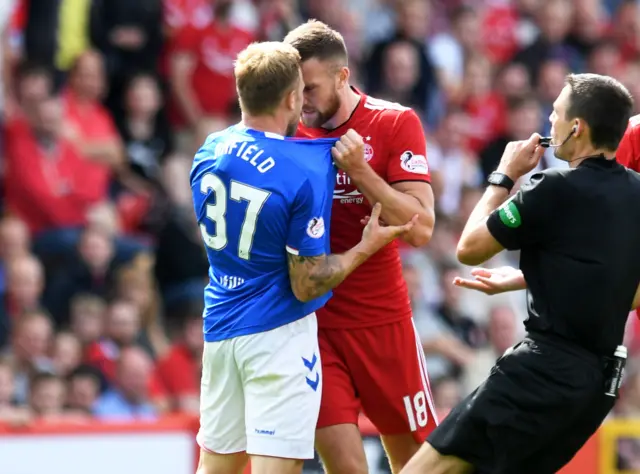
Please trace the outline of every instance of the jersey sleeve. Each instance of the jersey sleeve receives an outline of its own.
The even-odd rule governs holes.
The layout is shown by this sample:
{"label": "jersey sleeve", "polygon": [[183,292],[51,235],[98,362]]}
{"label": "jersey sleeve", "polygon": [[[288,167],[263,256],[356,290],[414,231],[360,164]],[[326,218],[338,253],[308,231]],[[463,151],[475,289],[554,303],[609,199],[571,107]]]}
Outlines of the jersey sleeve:
{"label": "jersey sleeve", "polygon": [[391,145],[387,167],[387,181],[391,184],[403,181],[422,181],[427,182],[431,181],[427,157],[427,148],[423,125],[414,110],[408,109],[399,114],[390,130],[391,136],[389,141]]}
{"label": "jersey sleeve", "polygon": [[328,237],[325,226],[325,219],[327,208],[332,205],[332,197],[317,183],[313,183],[308,178],[300,188],[295,198],[287,236],[286,249],[291,254],[310,257],[326,254],[326,241]]}
{"label": "jersey sleeve", "polygon": [[638,122],[635,122],[633,117],[621,141],[616,152],[616,159],[620,164],[637,172],[640,172],[640,158],[639,154],[640,144],[640,137],[638,133]]}
{"label": "jersey sleeve", "polygon": [[509,250],[517,250],[542,241],[551,234],[553,223],[553,215],[550,209],[554,209],[559,199],[558,193],[560,177],[556,175],[543,172],[534,174],[529,182],[522,186],[519,191],[506,201],[488,217],[487,224],[488,230],[503,247]]}

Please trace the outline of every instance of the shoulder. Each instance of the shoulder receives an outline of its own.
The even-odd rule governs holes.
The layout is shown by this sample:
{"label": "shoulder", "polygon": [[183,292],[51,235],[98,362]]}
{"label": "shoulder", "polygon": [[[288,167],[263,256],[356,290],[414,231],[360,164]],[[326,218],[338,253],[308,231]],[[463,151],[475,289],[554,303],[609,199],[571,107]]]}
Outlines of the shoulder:
{"label": "shoulder", "polygon": [[534,173],[527,182],[521,186],[521,191],[524,193],[534,193],[538,195],[548,195],[552,197],[556,196],[565,189],[565,185],[574,170],[568,169],[551,168],[540,172]]}
{"label": "shoulder", "polygon": [[399,103],[379,99],[369,96],[364,96],[364,101],[362,109],[362,117],[371,123],[376,123],[379,129],[390,136],[394,136],[400,133],[414,133],[418,130],[424,132],[422,121],[416,112],[412,109]]}

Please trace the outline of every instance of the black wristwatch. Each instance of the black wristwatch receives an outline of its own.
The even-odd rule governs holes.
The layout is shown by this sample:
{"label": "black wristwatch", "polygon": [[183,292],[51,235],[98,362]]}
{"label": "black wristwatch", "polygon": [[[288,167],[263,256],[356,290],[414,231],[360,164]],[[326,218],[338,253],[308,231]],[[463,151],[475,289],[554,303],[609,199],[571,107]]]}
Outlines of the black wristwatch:
{"label": "black wristwatch", "polygon": [[511,178],[505,174],[497,172],[493,172],[487,177],[487,182],[492,185],[502,187],[508,190],[509,194],[513,188],[515,184]]}

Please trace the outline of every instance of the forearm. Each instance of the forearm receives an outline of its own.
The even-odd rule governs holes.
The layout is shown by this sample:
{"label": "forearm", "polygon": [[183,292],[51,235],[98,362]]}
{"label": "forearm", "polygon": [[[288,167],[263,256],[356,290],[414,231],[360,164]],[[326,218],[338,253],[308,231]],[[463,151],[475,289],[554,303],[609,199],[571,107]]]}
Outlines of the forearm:
{"label": "forearm", "polygon": [[87,141],[79,144],[79,149],[83,156],[89,159],[103,163],[115,169],[119,169],[122,165],[123,161],[123,153],[122,148],[118,143],[108,142],[99,142]]}
{"label": "forearm", "polygon": [[301,301],[309,301],[323,295],[337,286],[370,256],[370,253],[362,242],[342,254],[332,254],[313,257],[308,257],[293,255],[288,255],[290,279],[294,293]]}
{"label": "forearm", "polygon": [[396,190],[375,172],[368,164],[360,170],[353,172],[349,176],[358,189],[372,205],[378,202],[382,205],[381,219],[389,225],[402,225],[412,219],[414,215],[418,214],[418,220],[411,231],[402,239],[412,245],[421,246],[427,243],[430,238],[435,222],[434,210],[423,205],[418,198],[409,194]]}
{"label": "forearm", "polygon": [[461,244],[465,243],[474,238],[474,235],[478,230],[486,225],[485,223],[490,214],[502,204],[506,200],[509,195],[507,189],[496,186],[489,186],[480,200],[476,205],[469,218],[465,226],[460,239]]}

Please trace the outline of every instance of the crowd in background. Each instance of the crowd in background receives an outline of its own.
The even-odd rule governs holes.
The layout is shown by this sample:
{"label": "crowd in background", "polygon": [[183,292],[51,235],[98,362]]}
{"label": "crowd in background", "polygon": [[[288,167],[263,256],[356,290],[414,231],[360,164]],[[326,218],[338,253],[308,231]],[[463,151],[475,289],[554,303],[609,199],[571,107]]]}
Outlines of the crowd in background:
{"label": "crowd in background", "polygon": [[[416,323],[424,345],[437,409],[441,417],[486,376],[495,360],[522,335],[527,306],[523,292],[491,297],[453,287],[452,277],[469,273],[455,261],[455,244],[465,222],[482,193],[486,176],[496,168],[507,141],[528,138],[532,132],[549,133],[549,111],[569,72],[592,72],[616,76],[640,99],[640,2],[619,0],[138,0],[0,0],[1,143],[0,298],[0,421],[20,425],[34,420],[151,419],[174,411],[197,413],[200,369],[202,292],[208,267],[192,209],[188,177],[192,155],[207,135],[239,120],[232,61],[253,40],[281,40],[287,31],[309,18],[323,20],[343,34],[349,50],[353,85],[376,97],[412,106],[423,119],[438,216],[432,242],[424,249],[403,248],[402,256]],[[640,416],[640,367],[632,358],[620,403],[614,416]],[[620,444],[620,467],[640,469],[640,448],[632,439]],[[630,318],[627,342],[634,355],[640,348],[640,325]],[[496,256],[490,266],[517,265],[517,253]],[[548,152],[537,169],[566,165]]]}

